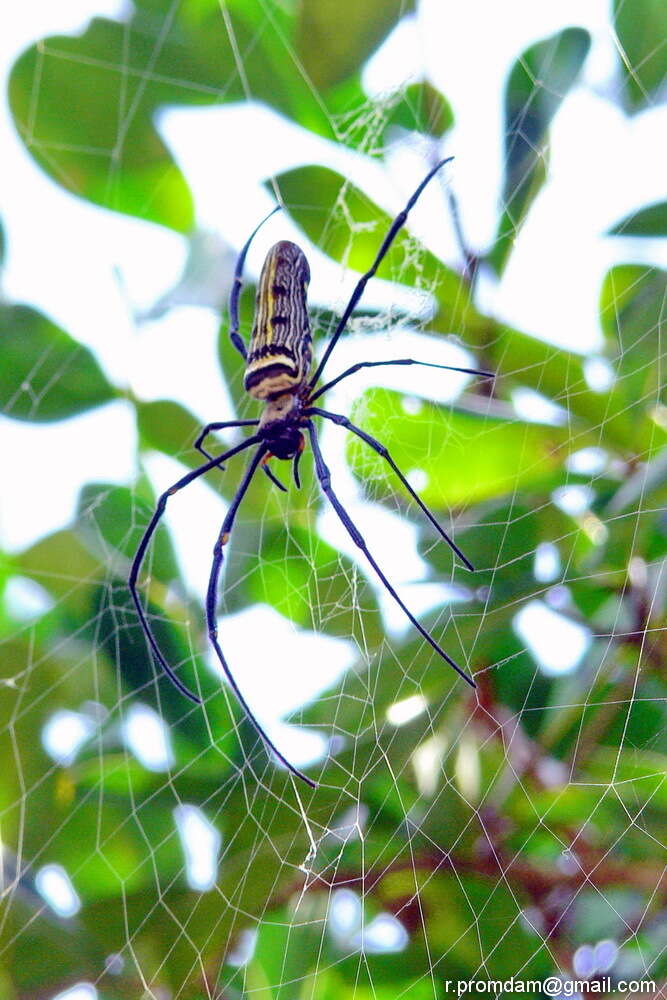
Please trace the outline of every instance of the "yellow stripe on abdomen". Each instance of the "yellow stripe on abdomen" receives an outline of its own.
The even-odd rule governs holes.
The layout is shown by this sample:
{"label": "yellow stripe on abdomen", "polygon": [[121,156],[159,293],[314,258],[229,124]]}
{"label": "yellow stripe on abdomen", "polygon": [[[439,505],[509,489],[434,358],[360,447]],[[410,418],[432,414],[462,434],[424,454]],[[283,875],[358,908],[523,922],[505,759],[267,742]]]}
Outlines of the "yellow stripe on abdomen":
{"label": "yellow stripe on abdomen", "polygon": [[306,294],[310,273],[305,255],[294,243],[283,241],[271,248],[264,263],[258,287],[255,320],[248,356],[245,378],[245,388],[254,398],[265,399],[288,392],[296,393],[306,380],[312,359],[310,322],[307,309]]}

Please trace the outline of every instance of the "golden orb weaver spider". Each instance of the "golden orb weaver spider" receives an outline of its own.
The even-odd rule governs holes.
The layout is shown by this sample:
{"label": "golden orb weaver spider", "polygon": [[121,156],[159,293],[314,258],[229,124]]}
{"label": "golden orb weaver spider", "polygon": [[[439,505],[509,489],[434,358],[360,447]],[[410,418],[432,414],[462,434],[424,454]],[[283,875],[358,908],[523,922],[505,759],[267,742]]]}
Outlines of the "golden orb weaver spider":
{"label": "golden orb weaver spider", "polygon": [[[147,547],[166,508],[169,497],[240,452],[257,445],[225,517],[215,545],[206,601],[206,620],[209,639],[227,679],[245,713],[261,739],[290,772],[314,788],[318,785],[289,762],[273,743],[251,711],[225,659],[219,643],[216,616],[218,584],[223,561],[223,549],[229,538],[237,512],[256,470],[260,465],[278,487],[285,489],[266,464],[271,457],[293,462],[294,483],[299,487],[298,461],[305,446],[304,429],[309,436],[319,484],[355,544],[360,548],[384,587],[430,646],[473,688],[476,683],[439,645],[410,612],[369,551],[365,542],[333,490],[329,471],[321,452],[313,417],[325,418],[351,431],[383,457],[430,522],[470,571],[474,568],[417,495],[384,446],[346,418],[313,405],[316,400],[335,385],[364,367],[413,364],[493,378],[490,372],[404,359],[359,362],[322,386],[316,387],[330,356],[356,305],[428,182],[452,157],[441,161],[427,174],[391,225],[369,270],[360,278],[312,377],[308,378],[312,358],[311,333],[306,296],[310,273],[305,255],[296,244],[286,241],[277,242],[268,252],[259,280],[255,318],[249,350],[239,334],[239,299],[246,256],[253,239],[265,220],[256,227],[238,257],[230,300],[230,340],[246,362],[245,390],[265,405],[260,419],[213,422],[204,427],[193,446],[208,459],[204,464],[184,476],[161,495],[135,555],[129,577],[129,587],[143,631],[161,667],[179,691],[197,705],[203,701],[182,682],[161,652],[138,596],[137,579]],[[212,457],[202,446],[207,435],[215,430],[255,426],[258,431],[220,456]]]}

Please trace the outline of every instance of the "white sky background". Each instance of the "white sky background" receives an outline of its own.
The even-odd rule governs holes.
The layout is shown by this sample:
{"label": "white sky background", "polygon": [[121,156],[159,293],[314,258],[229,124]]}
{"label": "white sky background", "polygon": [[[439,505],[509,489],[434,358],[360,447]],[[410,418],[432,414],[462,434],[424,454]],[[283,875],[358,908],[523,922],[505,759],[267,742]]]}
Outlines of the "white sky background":
{"label": "white sky background", "polygon": [[[604,97],[613,83],[616,56],[608,22],[608,0],[496,3],[480,0],[454,5],[425,0],[417,18],[400,26],[367,68],[364,81],[370,93],[383,93],[425,73],[451,101],[457,122],[442,152],[457,156],[448,176],[459,200],[465,230],[471,246],[485,247],[495,230],[502,166],[502,93],[511,64],[526,46],[572,24],[588,28],[594,39],[583,82],[567,99],[553,126],[550,179],[535,203],[500,287],[483,289],[485,307],[518,326],[580,351],[599,349],[598,298],[602,277],[612,263],[634,259],[667,264],[667,252],[659,242],[602,238],[604,231],[632,210],[665,197],[665,166],[657,152],[667,132],[667,108],[656,108],[629,119]],[[3,290],[8,299],[34,304],[94,350],[112,379],[146,399],[176,398],[205,422],[230,415],[214,351],[218,319],[211,310],[178,308],[159,322],[137,326],[133,316],[146,309],[178,279],[185,257],[185,240],[168,230],[96,208],[65,193],[40,172],[16,136],[5,100],[0,115],[2,162],[0,212],[9,247]],[[366,189],[389,211],[397,212],[427,169],[416,148],[405,146],[391,154],[387,171],[298,129],[263,108],[231,107],[165,111],[160,128],[194,191],[199,225],[218,232],[238,250],[256,223],[274,204],[261,185],[267,176],[304,163],[326,161]],[[80,487],[87,481],[132,482],[136,471],[133,419],[128,406],[119,402],[73,420],[51,425],[30,425],[0,418],[4,468],[12,470],[11,488],[4,491],[0,535],[5,546],[15,550],[70,521]],[[342,461],[344,433],[326,430],[325,443],[341,494],[395,581],[418,581],[424,570],[413,548],[414,529],[383,509],[355,501],[355,486]],[[33,40],[51,33],[76,31],[93,14],[118,15],[123,6],[109,0],[70,0],[63,6],[32,1],[12,6],[0,33],[0,53],[6,74],[18,53]],[[212,542],[225,509],[221,499],[201,482],[169,514],[187,584],[201,595],[207,583]],[[437,185],[431,186],[411,217],[411,228],[448,261],[457,263],[457,252]],[[311,247],[311,301],[343,305],[356,279]],[[420,346],[397,331],[364,345],[364,357],[420,356],[452,362],[452,350],[437,342]],[[247,261],[256,276],[267,248],[278,238],[304,239],[280,213],[260,232]],[[243,668],[243,684],[252,703],[275,709],[276,693],[257,672],[265,658],[260,647]],[[358,374],[330,406],[345,411],[368,383],[410,388],[410,373],[374,373],[367,379]],[[147,463],[159,491],[183,474],[179,464],[157,455]],[[243,651],[248,614],[225,626],[231,662]],[[294,687],[281,678],[282,705],[298,702],[300,655],[288,656]],[[400,301],[407,294],[377,281],[364,302],[379,305]],[[359,343],[339,344],[331,374],[359,358]],[[342,550],[351,552],[349,540],[330,515],[324,515],[323,531]],[[350,651],[336,642],[326,665],[338,671],[349,661]],[[435,601],[432,588],[420,598],[414,585],[405,592],[417,612]],[[398,542],[390,550],[383,543],[390,533]],[[401,618],[391,614],[388,625],[398,627]],[[426,385],[422,372],[412,386]]]}

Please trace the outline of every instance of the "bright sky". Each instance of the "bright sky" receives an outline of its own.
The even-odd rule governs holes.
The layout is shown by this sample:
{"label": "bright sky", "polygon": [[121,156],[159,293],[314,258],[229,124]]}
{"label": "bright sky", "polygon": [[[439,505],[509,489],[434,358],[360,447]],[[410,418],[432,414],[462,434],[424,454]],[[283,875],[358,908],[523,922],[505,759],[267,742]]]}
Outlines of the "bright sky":
{"label": "bright sky", "polygon": [[[600,348],[596,306],[602,276],[612,263],[629,259],[667,263],[667,251],[655,241],[618,241],[600,236],[629,211],[665,197],[664,166],[655,152],[667,129],[667,108],[658,108],[628,120],[605,96],[616,59],[605,0],[513,1],[509,6],[474,0],[455,7],[425,0],[418,18],[400,26],[368,66],[364,80],[370,93],[383,93],[424,72],[450,99],[458,122],[443,151],[457,156],[449,172],[470,243],[483,246],[492,234],[497,215],[502,147],[500,106],[504,80],[513,60],[528,44],[573,23],[589,28],[594,38],[583,84],[569,97],[554,123],[550,180],[538,198],[500,287],[483,289],[485,307],[518,326],[580,351]],[[16,137],[5,105],[0,115],[0,146],[3,151],[2,219],[9,244],[4,294],[37,306],[95,351],[112,379],[146,399],[176,398],[204,421],[228,417],[229,407],[215,357],[216,316],[211,310],[179,307],[157,322],[138,325],[134,319],[177,281],[185,258],[185,240],[159,227],[99,210],[65,193],[40,172]],[[266,177],[295,165],[325,160],[366,188],[388,209],[397,212],[426,170],[415,147],[393,152],[386,171],[288,124],[263,108],[232,107],[165,111],[159,126],[194,191],[200,226],[220,233],[236,250],[273,203],[261,185]],[[81,484],[92,481],[131,482],[136,472],[133,418],[127,405],[116,403],[69,422],[34,426],[3,419],[4,464],[12,470],[12,488],[4,500],[0,532],[4,545],[15,550],[70,521]],[[379,506],[361,503],[343,460],[344,435],[328,427],[324,444],[342,496],[391,576],[405,585],[405,596],[418,613],[439,599],[433,587],[418,587],[424,568],[414,549],[414,528]],[[220,497],[200,482],[169,513],[187,585],[202,596],[207,581],[212,541],[225,509]],[[92,13],[113,16],[124,5],[106,0],[69,0],[65,6],[30,1],[13,7],[0,36],[3,66],[8,70],[19,51],[38,36],[78,29]],[[267,609],[251,609],[225,623],[230,660],[239,660],[250,625],[273,642],[278,628],[291,682],[281,676],[282,710],[296,703],[308,679],[306,645],[310,640]],[[456,381],[427,382],[421,373],[359,375],[330,405],[348,413],[352,400],[372,381],[449,398]],[[362,346],[367,358],[409,354],[456,364],[454,348],[394,331]],[[343,304],[356,280],[311,247],[311,301]],[[456,249],[449,226],[433,228],[432,219],[442,219],[442,204],[434,185],[411,216],[411,227],[448,260],[457,261]],[[243,666],[243,685],[259,716],[276,714],[276,695],[261,672],[264,659],[259,639],[255,657]],[[256,275],[268,246],[279,238],[304,238],[279,214],[260,233],[249,256],[248,269]],[[320,686],[351,661],[351,649],[329,639]],[[183,474],[180,465],[156,454],[147,463],[158,491]],[[356,558],[356,552],[333,515],[324,514],[321,523],[327,539]],[[377,304],[402,301],[410,294],[377,281],[364,301]],[[359,358],[360,343],[352,338],[337,349],[334,371]],[[570,656],[561,656],[551,669],[565,669],[581,656],[582,635],[575,636]],[[406,626],[399,613],[385,601],[389,633]],[[522,625],[529,642],[530,610]],[[536,613],[544,628],[545,610],[542,604]]]}

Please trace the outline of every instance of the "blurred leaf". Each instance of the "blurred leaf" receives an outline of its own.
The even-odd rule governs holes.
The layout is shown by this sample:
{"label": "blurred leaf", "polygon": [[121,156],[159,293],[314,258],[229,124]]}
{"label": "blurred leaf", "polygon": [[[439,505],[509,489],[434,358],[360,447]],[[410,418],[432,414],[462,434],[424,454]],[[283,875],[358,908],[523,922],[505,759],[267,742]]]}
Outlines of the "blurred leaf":
{"label": "blurred leaf", "polygon": [[[412,628],[403,640],[386,640],[386,646],[367,668],[361,665],[343,675],[326,696],[304,709],[300,718],[305,724],[330,727],[333,723],[342,734],[355,734],[351,757],[358,757],[358,746],[364,745],[365,759],[375,753],[375,743],[386,745],[386,754],[393,760],[396,748],[406,735],[410,753],[424,740],[442,731],[448,742],[451,733],[456,731],[460,720],[451,718],[471,690]],[[428,615],[420,616],[421,622],[448,653],[472,674],[492,672],[492,683],[504,692],[510,688],[521,709],[530,701],[535,710],[529,724],[539,725],[539,711],[546,702],[538,700],[545,689],[538,674],[537,665],[516,637],[511,625],[519,605],[487,598],[483,591],[480,597],[447,605]],[[426,699],[428,708],[408,724],[400,725],[400,739],[393,725],[388,724],[387,711],[391,706],[416,695]]]}
{"label": "blurred leaf", "polygon": [[368,0],[361,4],[353,0],[303,0],[298,6],[298,22],[296,32],[297,53],[313,86],[318,89],[325,89],[340,82],[361,67],[403,16],[414,10],[416,0]]}
{"label": "blurred leaf", "polygon": [[660,380],[660,364],[656,362],[660,355],[667,293],[667,272],[647,266],[627,264],[614,267],[607,273],[601,293],[600,316],[605,339],[619,376],[619,387],[637,423],[640,415],[664,397],[664,385]]}
{"label": "blurred leaf", "polygon": [[[526,980],[539,979],[551,971],[552,965],[548,942],[536,936],[528,922],[517,919],[517,889],[507,882],[501,870],[489,878],[478,878],[454,873],[454,878],[447,880],[449,891],[443,892],[443,886],[432,882],[425,888],[425,906],[433,908],[435,918],[429,932],[430,945],[442,952],[454,943],[454,960],[462,961],[468,956],[466,963],[468,974],[475,976],[492,955],[493,977],[501,980],[515,975],[518,968]],[[447,926],[448,920],[444,913],[452,904],[459,909],[461,916],[474,912],[477,919],[467,924],[463,938],[459,940],[451,939],[448,933],[439,936],[440,920]]]}
{"label": "blurred leaf", "polygon": [[251,964],[267,985],[267,995],[279,1000],[287,1000],[287,996],[299,996],[299,984],[304,981],[310,971],[315,971],[321,963],[326,947],[326,928],[327,907],[326,902],[315,895],[302,899],[297,914],[291,911],[279,911],[269,915],[260,927]]}
{"label": "blurred leaf", "polygon": [[[420,490],[420,496],[427,505],[439,510],[447,507],[473,503],[520,490],[556,485],[571,432],[565,428],[470,414],[424,402],[417,413],[405,411],[402,394],[380,389],[366,392],[354,409],[353,418],[366,432],[375,436],[387,446],[394,460],[408,478],[417,469],[426,476],[426,483]],[[379,481],[390,484],[399,497],[403,492],[381,457],[356,437],[349,437],[348,454],[355,473],[375,495]]]}
{"label": "blurred leaf", "polygon": [[[233,780],[213,782],[203,794],[207,818],[222,835],[215,891],[207,893],[186,889],[181,850],[173,821],[163,810],[173,808],[174,796],[166,784],[158,798],[142,801],[118,826],[118,836],[127,828],[141,830],[145,825],[145,845],[140,854],[142,876],[146,870],[143,861],[155,855],[155,864],[145,886],[114,899],[105,899],[89,904],[79,915],[89,933],[110,952],[122,952],[129,936],[133,941],[132,955],[126,961],[139,963],[132,971],[150,981],[170,983],[173,989],[183,991],[192,980],[198,987],[202,963],[218,971],[221,955],[225,955],[242,930],[256,927],[276,898],[286,899],[300,892],[302,877],[298,870],[307,856],[310,844],[302,810],[296,807],[293,781],[271,764],[258,783],[247,766],[233,774]],[[322,831],[334,825],[341,806],[339,788],[321,786],[316,795],[300,790],[303,808],[308,807],[313,830]],[[175,875],[169,875],[170,865],[178,865],[181,860]],[[156,906],[156,891],[161,896]]]}
{"label": "blurred leaf", "polygon": [[[399,15],[398,4],[375,1],[375,16],[369,20],[365,9],[349,4],[348,18],[359,14],[360,33],[339,30],[340,6],[327,10],[313,1],[298,23],[294,9],[287,5],[273,7],[270,14],[259,0],[228,4],[223,18],[218,4],[202,3],[177,6],[166,18],[163,5],[141,0],[130,11],[125,22],[95,17],[80,35],[46,37],[25,51],[13,65],[9,86],[10,103],[17,129],[32,156],[57,183],[96,204],[188,233],[194,223],[192,193],[154,124],[160,108],[172,106],[205,106],[242,101],[251,95],[313,132],[354,146],[364,141],[364,134],[352,128],[337,134],[333,123],[368,103],[359,79],[360,62],[392,27]],[[297,32],[323,30],[330,15],[339,27],[324,46],[314,45],[310,36],[302,54],[295,54]],[[325,66],[328,82],[350,75],[323,96],[303,70],[304,57],[317,76]],[[39,82],[39,101],[35,101],[35,81]],[[322,55],[335,52],[330,63]],[[330,43],[339,37],[337,52]]]}
{"label": "blurred leaf", "polygon": [[445,97],[428,80],[409,84],[402,93],[398,102],[391,108],[387,121],[387,127],[395,125],[407,130],[417,132],[439,138],[453,125],[454,118],[451,106]]}
{"label": "blurred leaf", "polygon": [[104,789],[104,793],[114,797],[130,799],[149,794],[162,784],[162,776],[158,773],[149,771],[136,760],[127,754],[125,747],[121,752],[79,758],[68,770],[73,783],[80,789]]}
{"label": "blurred leaf", "polygon": [[642,510],[642,507],[650,497],[653,506],[664,509],[667,501],[667,451],[663,451],[652,460],[640,465],[619,484],[618,488],[606,504],[606,513],[613,516],[623,512],[629,512],[635,515],[639,513],[655,513],[655,510]]}
{"label": "blurred leaf", "polygon": [[[153,124],[153,113],[158,104],[182,104],[185,90],[174,81],[187,80],[193,89],[185,92],[193,103],[209,103],[212,98],[201,89],[205,81],[195,62],[170,33],[158,44],[152,34],[160,29],[155,22],[152,32],[95,17],[81,35],[51,37],[28,49],[13,65],[9,86],[11,108],[20,134],[39,164],[72,192],[98,204],[187,233],[193,222],[193,205],[188,186]],[[39,78],[39,101],[34,101],[34,81]]]}
{"label": "blurred leaf", "polygon": [[502,198],[504,208],[493,249],[487,258],[498,274],[502,273],[517,235],[530,207],[546,177],[546,156],[549,127],[558,109],[577,78],[590,47],[590,36],[584,29],[568,28],[530,47],[520,56],[512,69],[505,90],[505,173]]}
{"label": "blurred leaf", "polygon": [[[652,419],[637,420],[637,414],[630,409],[624,388],[617,381],[606,391],[591,390],[586,377],[584,357],[507,326],[489,321],[486,329],[480,332],[469,326],[466,332],[471,344],[483,357],[483,366],[497,373],[496,386],[520,385],[529,387],[567,409],[571,415],[581,419],[581,435],[571,439],[571,445],[579,447],[595,443],[626,456],[654,452],[666,437]],[[584,428],[589,428],[591,433],[587,436]]]}
{"label": "blurred leaf", "polygon": [[610,235],[645,237],[652,237],[667,236],[667,201],[651,205],[632,213],[609,230]]}
{"label": "blurred leaf", "polygon": [[8,947],[12,943],[12,985],[20,992],[3,994],[11,999],[43,995],[44,987],[78,980],[93,980],[97,971],[104,966],[105,951],[97,947],[77,922],[58,917],[46,907],[40,896],[26,897],[19,891],[14,898],[4,935]]}
{"label": "blurred leaf", "polygon": [[[93,623],[96,643],[104,649],[111,663],[116,665],[126,689],[155,707],[167,721],[181,730],[202,746],[208,745],[207,730],[201,709],[190,702],[176,689],[152,656],[126,584],[114,583],[100,586],[95,596]],[[156,640],[166,660],[190,689],[206,698],[219,690],[219,685],[205,667],[200,656],[195,653],[183,629],[161,609],[150,603],[142,596],[145,610]]]}
{"label": "blurred leaf", "polygon": [[[492,604],[502,605],[511,599],[536,593],[535,567],[536,551],[541,543],[552,542],[563,548],[563,562],[569,562],[571,558],[571,546],[578,533],[571,519],[545,497],[519,493],[509,500],[490,504],[483,510],[478,509],[473,525],[463,532],[451,531],[459,545],[476,568],[473,576],[462,566],[456,565],[457,580],[463,587],[493,587],[489,596]],[[447,575],[451,572],[452,558],[449,547],[442,543],[434,544],[434,538],[428,525],[424,525],[420,534],[420,552],[439,573]]]}
{"label": "blurred leaf", "polygon": [[667,74],[667,48],[664,43],[667,33],[667,7],[662,0],[636,0],[631,4],[621,0],[613,0],[613,29],[617,37],[620,69],[623,76],[625,105],[630,112],[636,112],[652,106],[664,96],[663,91]]}
{"label": "blurred leaf", "polygon": [[148,402],[136,401],[137,423],[141,445],[156,449],[194,469],[205,463],[205,457],[192,447],[203,426],[196,417],[178,403],[170,400],[158,400]]}
{"label": "blurred leaf", "polygon": [[373,590],[348,559],[332,548],[316,534],[299,525],[291,524],[288,529],[279,528],[264,535],[259,558],[253,557],[246,562],[247,592],[253,602],[270,604],[301,627],[345,638],[356,635],[358,640],[372,648],[382,640],[383,628]]}
{"label": "blurred leaf", "polygon": [[[93,692],[92,675],[81,670],[80,656],[70,658],[67,650],[59,649],[56,656],[28,635],[11,637],[0,642],[0,681],[4,695],[0,700],[0,753],[6,765],[0,771],[0,807],[3,813],[3,840],[6,845],[18,847],[21,836],[38,838],[40,834],[38,823],[34,823],[28,832],[21,831],[27,817],[39,817],[42,810],[51,810],[55,794],[53,772],[49,770],[50,761],[41,741],[42,728],[53,711],[71,699],[91,697]],[[29,804],[23,800],[24,781],[32,788]],[[13,751],[13,746],[21,746],[20,753]]]}
{"label": "blurred leaf", "polygon": [[77,627],[88,621],[92,588],[104,577],[105,568],[72,530],[62,530],[43,538],[15,557],[16,566],[23,573],[46,589],[56,602],[62,616],[71,615],[72,624]]}
{"label": "blurred leaf", "polygon": [[[155,508],[154,504],[138,514],[136,499],[130,489],[109,484],[95,483],[83,487],[78,500],[78,516],[80,520],[80,529],[93,548],[98,551],[108,569],[114,566],[116,574],[127,578],[130,564],[135,555],[142,537]],[[143,564],[143,576],[147,573],[165,583],[178,578],[179,572],[175,555],[164,519],[159,525],[151,541],[150,550]]]}
{"label": "blurred leaf", "polygon": [[172,309],[181,306],[194,306],[208,308],[218,312],[224,307],[229,298],[237,255],[216,231],[196,229],[189,234],[186,260],[180,276],[174,284],[154,302],[152,306],[136,315],[138,322],[154,322],[160,319]]}
{"label": "blurred leaf", "polygon": [[58,420],[75,415],[114,399],[117,393],[107,380],[92,353],[36,310],[24,305],[0,305],[0,407],[6,416],[21,420],[42,422]]}
{"label": "blurred leaf", "polygon": [[[287,211],[304,233],[331,258],[362,273],[370,267],[393,220],[361,191],[352,185],[341,175],[325,167],[307,166],[282,173],[276,179]],[[423,288],[435,295],[439,305],[439,317],[443,332],[456,331],[465,334],[469,325],[479,325],[482,321],[474,305],[466,282],[405,232],[401,231],[377,271],[377,276],[415,288]],[[443,203],[443,218],[447,210]]]}

